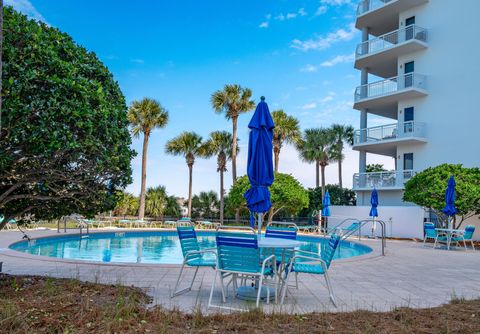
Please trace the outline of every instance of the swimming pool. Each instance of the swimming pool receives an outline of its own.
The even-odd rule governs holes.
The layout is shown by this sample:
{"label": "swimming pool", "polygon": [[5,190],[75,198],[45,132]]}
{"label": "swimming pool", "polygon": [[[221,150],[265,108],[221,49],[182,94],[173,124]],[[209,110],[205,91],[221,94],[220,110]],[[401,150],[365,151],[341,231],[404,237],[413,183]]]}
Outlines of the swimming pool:
{"label": "swimming pool", "polygon": [[[129,231],[123,232],[93,233],[81,239],[78,235],[55,236],[18,242],[11,245],[11,249],[29,254],[64,259],[102,262],[127,263],[174,264],[182,264],[183,258],[179,241],[176,231]],[[370,247],[347,241],[342,241],[333,259],[348,258],[365,254],[373,251]],[[327,239],[299,235],[297,239],[302,243],[300,249],[314,252],[318,252],[321,246]],[[197,235],[201,248],[215,248],[215,232],[198,231]]]}

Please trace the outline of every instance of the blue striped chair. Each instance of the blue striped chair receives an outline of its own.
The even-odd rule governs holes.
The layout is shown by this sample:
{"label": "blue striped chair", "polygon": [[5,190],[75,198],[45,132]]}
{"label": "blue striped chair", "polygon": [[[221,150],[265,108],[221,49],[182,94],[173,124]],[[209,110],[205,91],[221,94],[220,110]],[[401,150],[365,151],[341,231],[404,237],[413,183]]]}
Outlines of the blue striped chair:
{"label": "blue striped chair", "polygon": [[447,242],[447,236],[443,234],[439,234],[435,227],[435,224],[431,223],[425,223],[424,226],[424,240],[423,245],[425,246],[427,239],[433,239],[434,243],[434,248],[436,248],[437,243],[440,242]]}
{"label": "blue striped chair", "polygon": [[[178,226],[177,231],[184,259],[179,275],[170,298],[177,296],[186,292],[191,291],[196,276],[200,267],[208,267],[215,268],[216,264],[216,249],[200,249],[195,231],[193,226]],[[185,266],[195,267],[195,271],[189,287],[178,291],[178,289]],[[214,258],[209,258],[204,255],[211,254],[215,256]]]}
{"label": "blue striped chair", "polygon": [[281,303],[283,304],[288,287],[288,282],[292,273],[298,274],[303,273],[322,275],[324,276],[329,293],[330,299],[334,306],[336,307],[335,298],[328,274],[328,270],[336,250],[340,242],[340,236],[336,234],[332,234],[327,244],[323,247],[320,255],[316,253],[307,251],[295,250],[293,256],[285,274],[286,278],[283,287]]}
{"label": "blue striped chair", "polygon": [[[293,223],[283,222],[272,222],[267,225],[265,237],[268,238],[276,238],[292,240],[297,240],[297,235],[298,229],[297,225]],[[293,253],[293,249],[277,249],[274,253],[277,261],[277,265],[279,272],[283,272],[287,265],[290,261]],[[296,278],[296,288],[298,288],[298,281]]]}
{"label": "blue striped chair", "polygon": [[470,241],[473,250],[475,250],[473,241],[473,237],[475,229],[475,226],[471,225],[468,225],[463,232],[456,236],[452,237],[451,241],[458,243],[456,244],[460,244],[460,242],[463,242],[466,251],[467,249],[467,241]]}
{"label": "blue striped chair", "polygon": [[[217,262],[216,271],[209,298],[208,307],[215,307],[233,310],[240,310],[234,308],[211,304],[216,282],[218,276],[220,278],[222,298],[224,304],[226,301],[226,291],[224,281],[225,277],[232,275],[235,281],[237,277],[242,278],[246,277],[258,280],[258,290],[256,300],[256,306],[258,307],[261,298],[263,283],[266,283],[267,277],[275,277],[276,269],[275,255],[271,255],[262,261],[258,242],[257,235],[253,229],[242,227],[235,227],[235,230],[229,230],[225,227],[219,227],[216,234],[217,254]],[[266,288],[267,294],[266,299],[268,304],[270,299],[270,289]],[[277,297],[277,283],[275,280],[275,301]],[[237,229],[243,230],[239,232]]]}

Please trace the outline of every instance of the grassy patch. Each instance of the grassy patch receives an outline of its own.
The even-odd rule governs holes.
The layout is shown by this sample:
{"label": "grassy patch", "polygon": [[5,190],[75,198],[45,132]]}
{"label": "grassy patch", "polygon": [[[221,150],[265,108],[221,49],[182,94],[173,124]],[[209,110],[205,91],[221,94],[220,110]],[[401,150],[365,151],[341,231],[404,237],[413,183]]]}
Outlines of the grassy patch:
{"label": "grassy patch", "polygon": [[390,312],[380,313],[361,311],[346,313],[315,313],[300,315],[265,314],[257,310],[247,312],[224,315],[204,315],[198,310],[190,314],[160,308],[148,309],[144,306],[151,301],[140,289],[117,286],[86,283],[75,280],[59,279],[32,276],[20,277],[0,275],[0,333],[128,333],[132,332],[145,333],[314,333],[473,333],[480,332],[480,300],[469,301],[456,298],[454,302],[437,308],[423,309],[398,308]]}

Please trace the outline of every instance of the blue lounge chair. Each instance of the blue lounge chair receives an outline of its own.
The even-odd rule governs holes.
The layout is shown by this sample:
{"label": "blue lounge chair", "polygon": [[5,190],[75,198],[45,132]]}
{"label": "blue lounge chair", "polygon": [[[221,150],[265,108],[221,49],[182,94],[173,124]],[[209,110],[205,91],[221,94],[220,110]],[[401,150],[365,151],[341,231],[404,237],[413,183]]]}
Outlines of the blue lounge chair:
{"label": "blue lounge chair", "polygon": [[[275,255],[270,255],[262,261],[258,244],[257,235],[253,229],[242,227],[235,227],[235,229],[241,229],[242,231],[235,231],[229,230],[225,227],[219,227],[216,234],[217,254],[217,262],[216,271],[212,285],[208,305],[208,307],[214,307],[232,310],[243,310],[212,304],[212,298],[218,276],[220,278],[222,298],[224,304],[226,301],[226,291],[224,283],[224,278],[232,274],[234,282],[237,277],[242,279],[245,277],[258,280],[258,290],[256,300],[256,305],[258,308],[262,292],[266,290],[267,294],[266,299],[268,304],[270,299],[270,289],[263,289],[263,284],[267,277],[275,277],[276,269]],[[274,284],[275,290],[275,301],[277,297],[277,284],[276,280]]]}
{"label": "blue lounge chair", "polygon": [[[212,249],[200,249],[195,231],[193,226],[178,226],[177,229],[178,234],[184,259],[179,275],[170,298],[177,296],[186,292],[191,291],[195,278],[200,267],[208,267],[215,268],[216,264],[216,250]],[[189,287],[178,291],[178,289],[185,266],[195,267],[195,271]],[[206,257],[205,254],[212,254],[213,258]]]}
{"label": "blue lounge chair", "polygon": [[[272,222],[267,224],[265,238],[278,238],[283,239],[296,240],[297,238],[298,227],[295,223],[281,222]],[[293,253],[293,249],[279,249],[274,252],[276,259],[279,272],[283,272],[285,268],[285,265],[289,263],[291,259]],[[298,280],[296,280],[296,286],[298,289]]]}
{"label": "blue lounge chair", "polygon": [[336,307],[336,303],[333,291],[328,274],[328,270],[336,250],[340,242],[340,237],[336,234],[332,234],[328,243],[328,244],[323,247],[320,255],[316,253],[307,251],[295,250],[291,262],[288,266],[285,274],[286,276],[283,288],[281,303],[283,304],[288,287],[288,282],[293,273],[297,274],[302,273],[322,275],[324,276],[329,293],[330,299],[334,306]]}
{"label": "blue lounge chair", "polygon": [[439,234],[435,227],[436,226],[432,223],[425,223],[424,226],[424,240],[423,245],[425,246],[427,239],[433,239],[434,241],[434,246],[432,247],[436,248],[437,243],[440,242],[444,242],[446,243],[448,241],[447,236],[443,234]]}
{"label": "blue lounge chair", "polygon": [[451,241],[455,242],[459,245],[462,241],[466,251],[467,249],[467,241],[470,241],[473,250],[475,250],[473,241],[473,237],[475,229],[475,226],[469,225],[468,225],[463,232],[458,235],[452,237]]}

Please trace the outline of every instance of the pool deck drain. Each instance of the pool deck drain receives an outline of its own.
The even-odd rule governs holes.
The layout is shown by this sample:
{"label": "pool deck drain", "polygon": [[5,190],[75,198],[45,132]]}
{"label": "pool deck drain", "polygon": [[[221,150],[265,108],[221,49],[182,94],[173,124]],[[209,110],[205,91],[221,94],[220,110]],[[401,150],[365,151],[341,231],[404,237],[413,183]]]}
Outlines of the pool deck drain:
{"label": "pool deck drain", "polygon": [[[330,303],[323,277],[312,275],[299,275],[299,290],[291,289],[291,293],[283,306],[262,304],[265,311],[278,311],[300,313],[319,311],[348,311],[362,309],[377,311],[387,311],[397,307],[432,307],[448,302],[453,298],[480,299],[480,251],[465,251],[461,249],[450,251],[425,247],[420,243],[409,241],[387,241],[387,257],[380,256],[380,240],[361,239],[361,243],[372,248],[373,252],[367,255],[334,261],[329,272],[338,305],[337,309]],[[180,265],[127,264],[109,264],[67,260],[29,255],[8,249],[9,245],[21,239],[22,235],[19,231],[1,231],[0,236],[0,262],[3,262],[3,272],[16,275],[43,275],[62,278],[72,278],[106,284],[118,284],[143,288],[153,297],[153,303],[169,308],[174,308],[189,312],[199,309],[207,313],[208,297],[214,273],[212,269],[206,268],[200,270],[192,291],[172,299],[169,296],[178,274]],[[230,289],[226,306],[246,308],[252,305],[233,298],[233,294]],[[58,235],[53,229],[42,231],[27,231],[32,238]],[[214,296],[216,304],[220,304],[220,290],[216,289]],[[187,270],[184,279],[185,284],[192,276],[193,270]]]}

